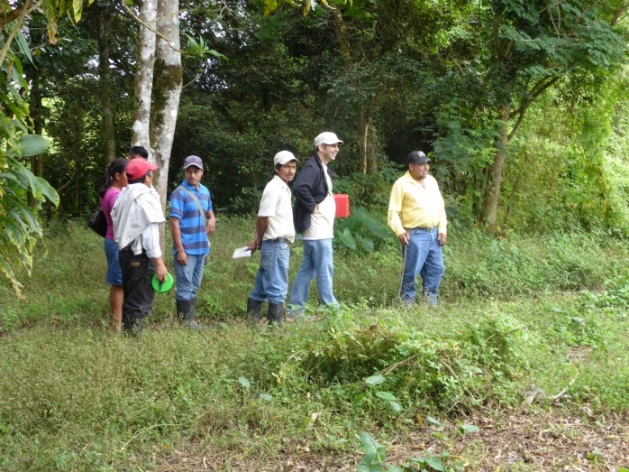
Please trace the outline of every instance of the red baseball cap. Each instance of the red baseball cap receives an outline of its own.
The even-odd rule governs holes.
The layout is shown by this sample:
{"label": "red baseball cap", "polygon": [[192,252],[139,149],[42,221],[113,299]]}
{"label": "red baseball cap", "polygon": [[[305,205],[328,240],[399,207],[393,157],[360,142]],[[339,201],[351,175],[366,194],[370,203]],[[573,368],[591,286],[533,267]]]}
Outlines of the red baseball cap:
{"label": "red baseball cap", "polygon": [[142,177],[150,171],[154,171],[158,169],[157,164],[150,162],[143,158],[134,158],[128,162],[125,171],[129,179],[133,181]]}

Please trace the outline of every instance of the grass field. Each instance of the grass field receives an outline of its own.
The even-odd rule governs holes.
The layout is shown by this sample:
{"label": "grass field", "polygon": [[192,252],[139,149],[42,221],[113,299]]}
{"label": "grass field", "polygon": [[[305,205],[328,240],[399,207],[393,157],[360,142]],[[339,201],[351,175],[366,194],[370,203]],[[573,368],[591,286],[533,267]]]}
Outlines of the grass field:
{"label": "grass field", "polygon": [[[252,328],[244,322],[245,303],[257,268],[257,258],[231,260],[231,252],[251,239],[252,219],[219,219],[200,296],[200,321],[211,328],[199,334],[182,329],[175,320],[173,294],[158,295],[151,323],[139,340],[117,335],[110,329],[102,240],[78,224],[57,225],[48,230],[47,249],[37,255],[32,277],[25,284],[25,299],[18,301],[6,285],[0,286],[0,470],[356,470],[361,459],[363,470],[378,471],[386,451],[385,465],[412,470],[620,470],[629,467],[629,350],[627,346],[629,302],[629,250],[624,242],[591,234],[496,239],[479,232],[451,231],[445,256],[447,266],[440,306],[403,308],[396,303],[401,260],[395,243],[369,254],[336,250],[335,292],[343,307],[335,312],[319,309],[313,292],[309,319],[284,325],[282,329]],[[364,432],[384,446],[379,455],[364,456],[370,450]],[[293,247],[291,280],[299,266],[300,245]]]}

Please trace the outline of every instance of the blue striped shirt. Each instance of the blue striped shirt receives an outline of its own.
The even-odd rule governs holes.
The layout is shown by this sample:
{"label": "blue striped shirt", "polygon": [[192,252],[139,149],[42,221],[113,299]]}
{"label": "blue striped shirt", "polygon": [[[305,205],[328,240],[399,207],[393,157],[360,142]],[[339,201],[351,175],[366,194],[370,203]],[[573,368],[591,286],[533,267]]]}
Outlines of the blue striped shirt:
{"label": "blue striped shirt", "polygon": [[[205,226],[203,214],[199,211],[199,207],[189,194],[183,190],[178,188],[171,194],[170,201],[170,218],[175,218],[180,220],[179,227],[180,227],[182,244],[186,253],[192,255],[201,255],[209,253],[209,246]],[[199,184],[199,189],[197,189],[184,180],[181,185],[196,196],[204,210],[206,217],[208,212],[213,210],[209,189],[202,184]],[[176,250],[173,243],[173,255],[176,255]]]}

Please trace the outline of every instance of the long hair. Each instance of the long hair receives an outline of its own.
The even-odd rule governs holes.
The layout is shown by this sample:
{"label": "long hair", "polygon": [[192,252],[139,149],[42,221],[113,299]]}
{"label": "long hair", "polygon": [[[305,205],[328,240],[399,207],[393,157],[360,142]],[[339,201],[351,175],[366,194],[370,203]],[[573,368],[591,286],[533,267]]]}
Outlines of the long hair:
{"label": "long hair", "polygon": [[103,197],[105,193],[111,186],[113,182],[114,178],[117,173],[124,174],[128,160],[124,158],[118,158],[114,160],[105,168],[104,175],[103,185],[100,187],[99,192],[100,197]]}

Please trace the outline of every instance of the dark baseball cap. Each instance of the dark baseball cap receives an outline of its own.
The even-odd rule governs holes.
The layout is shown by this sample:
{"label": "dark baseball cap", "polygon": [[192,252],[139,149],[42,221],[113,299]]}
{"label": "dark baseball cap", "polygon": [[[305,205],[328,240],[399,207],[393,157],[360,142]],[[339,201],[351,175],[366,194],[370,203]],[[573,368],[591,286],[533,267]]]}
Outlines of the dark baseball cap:
{"label": "dark baseball cap", "polygon": [[431,163],[431,160],[427,157],[425,153],[421,151],[412,151],[412,152],[408,154],[406,159],[409,164],[422,164]]}
{"label": "dark baseball cap", "polygon": [[189,155],[184,161],[183,168],[186,169],[191,166],[195,166],[199,168],[199,169],[203,169],[203,164],[201,158],[195,155]]}

